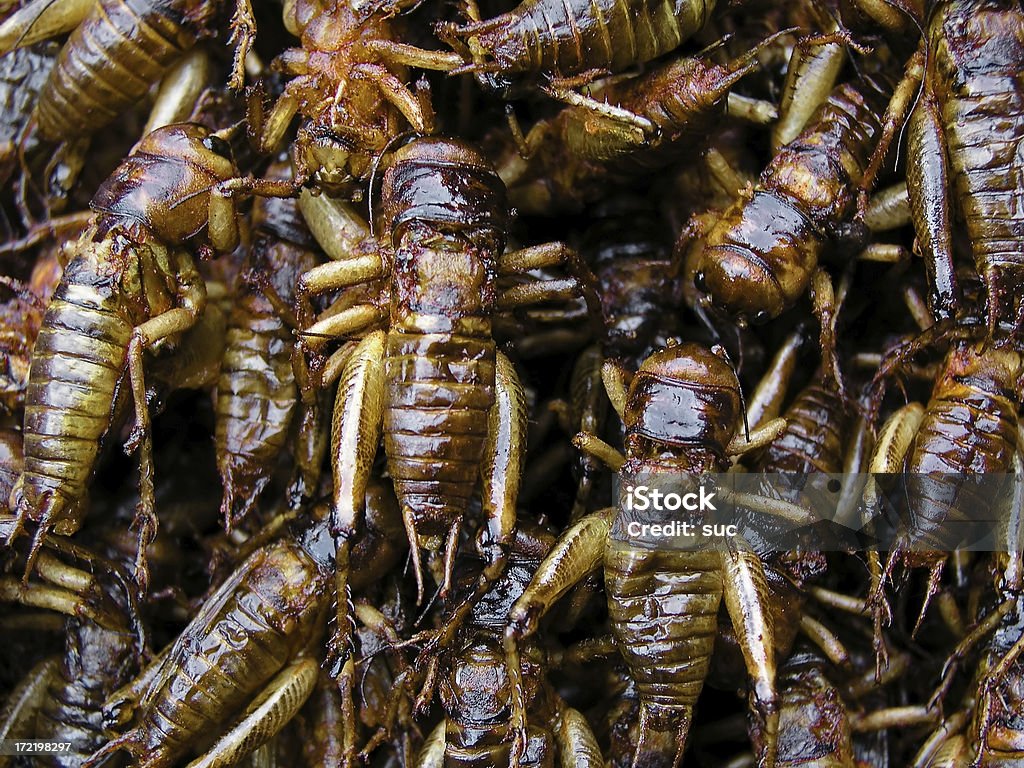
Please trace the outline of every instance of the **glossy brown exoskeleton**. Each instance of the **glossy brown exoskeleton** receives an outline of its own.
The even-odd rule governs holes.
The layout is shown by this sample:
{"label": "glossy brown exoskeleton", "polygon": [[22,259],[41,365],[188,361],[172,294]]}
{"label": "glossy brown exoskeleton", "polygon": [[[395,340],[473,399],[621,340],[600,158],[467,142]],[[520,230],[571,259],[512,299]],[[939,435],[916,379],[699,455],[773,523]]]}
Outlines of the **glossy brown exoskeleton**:
{"label": "glossy brown exoskeleton", "polygon": [[[716,634],[718,608],[724,597],[751,679],[751,701],[766,734],[760,764],[773,765],[778,713],[774,684],[773,621],[766,609],[767,584],[759,558],[749,549],[679,551],[641,548],[610,535],[615,508],[584,517],[564,533],[509,616],[506,645],[512,667],[516,666],[517,642],[533,633],[540,618],[567,590],[603,564],[610,619],[617,645],[635,682],[641,706],[633,763],[677,765],[681,762],[695,703],[707,675]],[[723,472],[729,467],[728,455],[749,449],[752,445],[736,438],[742,427],[741,392],[735,372],[726,360],[697,344],[681,344],[655,353],[646,359],[626,389],[623,381],[609,388],[609,395],[625,424],[626,457],[616,457],[609,447],[598,448],[626,478],[656,472],[692,473]],[[782,424],[776,420],[755,441],[777,433]],[[585,448],[599,443],[595,437],[582,435],[576,441]],[[616,378],[610,370],[605,382]]]}
{"label": "glossy brown exoskeleton", "polygon": [[34,553],[50,530],[73,531],[81,524],[81,508],[102,438],[109,430],[114,412],[129,386],[134,400],[136,424],[132,442],[141,443],[142,499],[139,522],[139,581],[145,583],[145,546],[155,531],[146,392],[142,367],[145,352],[189,330],[201,318],[206,302],[206,286],[193,261],[197,251],[234,249],[239,236],[231,196],[217,192],[218,185],[238,175],[225,140],[198,125],[182,124],[161,129],[144,138],[93,198],[94,219],[81,237],[47,308],[33,351],[25,411],[25,469],[11,497],[20,522],[37,521]]}

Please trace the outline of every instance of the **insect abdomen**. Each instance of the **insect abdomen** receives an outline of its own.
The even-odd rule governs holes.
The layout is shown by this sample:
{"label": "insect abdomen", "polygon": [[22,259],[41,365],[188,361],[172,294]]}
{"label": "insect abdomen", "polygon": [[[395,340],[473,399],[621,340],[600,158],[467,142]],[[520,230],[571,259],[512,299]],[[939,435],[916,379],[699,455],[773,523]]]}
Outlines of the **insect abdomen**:
{"label": "insect abdomen", "polygon": [[79,767],[86,757],[105,743],[102,706],[109,696],[130,678],[135,662],[135,640],[131,632],[109,630],[86,621],[75,619],[69,622],[67,649],[59,672],[51,678],[48,697],[37,719],[37,737],[71,742],[73,751],[39,758],[42,764],[72,768]]}
{"label": "insect abdomen", "polygon": [[631,2],[627,0],[570,0],[566,2],[545,0],[528,0],[517,9],[492,21],[493,28],[480,34],[481,45],[492,52],[499,64],[511,71],[547,72],[568,75],[595,68],[620,71],[655,58],[675,48],[703,27],[715,5],[714,0],[657,0],[653,2]]}
{"label": "insect abdomen", "polygon": [[40,134],[47,140],[60,141],[91,133],[109,124],[132,104],[140,100],[165,72],[195,42],[195,35],[182,24],[183,3],[165,0],[101,0],[70,37],[39,98],[37,113]]}
{"label": "insect abdomen", "polygon": [[714,641],[718,630],[717,615],[723,592],[720,556],[713,552],[657,552],[615,543],[606,550],[604,569],[611,625],[641,699],[668,708],[691,708],[695,703],[708,672]]}
{"label": "insect abdomen", "polygon": [[427,524],[420,532],[444,532],[460,518],[477,484],[487,431],[487,415],[494,401],[495,345],[492,339],[456,334],[405,333],[393,331],[388,334],[386,355],[387,403],[384,418],[384,440],[389,468],[400,504],[411,509],[418,522]]}
{"label": "insect abdomen", "polygon": [[100,439],[109,427],[117,387],[125,369],[126,354],[133,327],[123,316],[109,289],[92,275],[79,282],[66,275],[48,307],[33,353],[25,411],[25,466],[22,483],[23,504],[27,504],[30,512],[38,513],[45,493],[60,497],[69,506],[83,496],[98,453]]}
{"label": "insect abdomen", "polygon": [[786,412],[787,428],[767,449],[763,460],[758,467],[762,472],[795,473],[838,473],[842,471],[844,456],[843,432],[846,420],[842,402],[838,395],[817,382],[805,388]]}
{"label": "insect abdomen", "polygon": [[265,551],[222,607],[205,626],[185,628],[172,672],[165,678],[151,700],[133,740],[146,768],[168,766],[201,742],[219,724],[238,712],[308,641],[320,619],[323,596],[330,588],[308,556],[294,543],[281,542]]}
{"label": "insect abdomen", "polygon": [[236,517],[248,510],[270,477],[276,459],[287,446],[287,438],[298,400],[291,359],[292,342],[289,331],[273,312],[267,301],[258,295],[246,295],[235,308],[230,323],[218,387],[216,438],[219,470],[225,486],[227,508]]}
{"label": "insect abdomen", "polygon": [[1006,269],[1024,270],[1024,256],[1019,245],[1024,238],[1024,215],[1021,189],[1024,160],[1024,83],[1020,75],[1020,61],[1024,59],[1024,17],[1018,4],[982,3],[949,3],[935,28],[945,36],[935,47],[937,71],[946,76],[940,79],[940,96],[943,100],[942,119],[946,129],[951,170],[978,271],[983,276]]}

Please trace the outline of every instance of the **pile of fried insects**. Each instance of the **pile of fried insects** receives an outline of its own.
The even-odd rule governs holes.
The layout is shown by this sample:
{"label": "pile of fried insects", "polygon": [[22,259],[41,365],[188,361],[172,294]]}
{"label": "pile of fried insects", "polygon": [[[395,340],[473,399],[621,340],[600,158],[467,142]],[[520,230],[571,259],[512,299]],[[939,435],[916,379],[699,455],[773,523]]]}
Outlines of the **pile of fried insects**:
{"label": "pile of fried insects", "polygon": [[[5,0],[0,18],[0,766],[543,768],[1024,766],[1024,463],[1018,416],[1024,396],[1024,14],[1018,0],[524,0],[141,0]],[[751,478],[757,491],[734,496],[751,526],[712,547],[653,546],[621,534],[626,482],[653,475]],[[824,541],[812,524],[783,548],[773,531],[821,507],[804,485],[769,482],[779,477],[870,476],[863,488],[840,494],[846,521],[872,521],[898,479],[902,509],[885,548]],[[984,552],[952,546],[945,534],[989,508],[969,477],[1007,478],[1008,509]]]}

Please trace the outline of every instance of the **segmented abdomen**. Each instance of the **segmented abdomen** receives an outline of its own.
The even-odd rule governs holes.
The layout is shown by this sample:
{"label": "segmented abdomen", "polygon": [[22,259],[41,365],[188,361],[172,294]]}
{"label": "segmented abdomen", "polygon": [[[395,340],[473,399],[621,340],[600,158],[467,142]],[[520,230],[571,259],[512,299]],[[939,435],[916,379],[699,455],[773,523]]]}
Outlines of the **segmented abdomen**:
{"label": "segmented abdomen", "polygon": [[84,262],[72,262],[48,307],[33,352],[25,410],[24,448],[25,460],[21,491],[32,518],[37,520],[45,494],[51,494],[51,504],[58,504],[58,510],[71,506],[83,496],[97,456],[100,439],[110,426],[116,390],[126,368],[126,353],[133,329],[106,278],[97,277]]}
{"label": "segmented abdomen", "polygon": [[848,214],[875,138],[879,131],[876,89],[867,83],[861,91],[846,83],[834,89],[827,102],[815,113],[805,130],[792,142],[781,149],[762,174],[753,194],[737,201],[709,232],[706,245],[693,268],[707,284],[699,287],[730,312],[764,320],[779,316],[804,294],[817,265],[825,241]]}
{"label": "segmented abdomen", "polygon": [[387,386],[387,403],[383,421],[384,441],[389,469],[400,504],[411,510],[419,532],[429,534],[447,533],[449,528],[460,520],[475,489],[479,475],[487,431],[487,415],[494,402],[495,362],[495,344],[490,338],[446,333],[401,332],[393,329],[387,336],[385,371]]}
{"label": "segmented abdomen", "polygon": [[127,108],[141,99],[169,68],[195,41],[195,34],[183,25],[184,0],[100,0],[86,18],[72,34],[40,95],[37,110],[39,132],[46,140],[61,141],[93,133],[109,124]]}
{"label": "segmented abdomen", "polygon": [[604,568],[609,611],[612,628],[643,703],[667,709],[690,711],[697,700],[708,672],[713,646],[718,629],[717,615],[723,592],[720,555],[714,552],[652,551],[613,541],[606,550]]}
{"label": "segmented abdomen", "polygon": [[78,768],[89,755],[105,743],[102,706],[111,694],[130,679],[135,661],[135,638],[130,632],[104,629],[88,621],[73,619],[68,621],[67,646],[59,672],[52,677],[48,689],[49,694],[37,718],[36,737],[70,742],[73,749],[69,752],[38,757],[40,764],[72,768]]}
{"label": "segmented abdomen", "polygon": [[843,434],[846,418],[840,397],[831,389],[824,386],[819,382],[815,382],[802,390],[786,413],[787,427],[780,437],[770,444],[757,467],[759,471],[773,473],[838,473],[842,471],[844,455]]}
{"label": "segmented abdomen", "polygon": [[594,68],[620,71],[655,58],[679,46],[683,41],[703,28],[715,6],[715,0],[527,0],[513,11],[489,21],[479,36],[482,47],[491,52],[504,72],[541,72],[570,76]]}
{"label": "segmented abdomen", "polygon": [[996,479],[979,480],[979,475],[1012,475],[1012,459],[1017,449],[1017,427],[1016,408],[1008,401],[969,387],[972,391],[970,403],[965,395],[931,400],[919,429],[906,467],[908,492],[912,509],[910,535],[914,536],[918,549],[950,550],[958,544],[962,533],[953,523],[972,520],[979,510],[990,509],[995,499],[990,488]]}
{"label": "segmented abdomen", "polygon": [[293,338],[262,294],[251,293],[242,297],[232,313],[218,386],[216,413],[216,439],[218,468],[224,484],[225,506],[236,518],[248,511],[269,479],[277,459],[286,448],[291,424],[298,402],[298,394],[292,366]]}
{"label": "segmented abdomen", "polygon": [[217,726],[236,714],[314,636],[331,585],[305,553],[295,544],[284,540],[255,554],[250,568],[218,611],[203,624],[187,626],[172,654],[170,670],[143,699],[145,709],[140,723],[125,743],[145,768],[165,768],[215,735]]}
{"label": "segmented abdomen", "polygon": [[1019,63],[1024,60],[1024,17],[1018,4],[955,3],[943,17],[945,40],[936,47],[936,68],[945,81],[940,84],[943,120],[956,196],[963,215],[979,274],[1008,267],[1024,271],[1024,157],[1024,78]]}

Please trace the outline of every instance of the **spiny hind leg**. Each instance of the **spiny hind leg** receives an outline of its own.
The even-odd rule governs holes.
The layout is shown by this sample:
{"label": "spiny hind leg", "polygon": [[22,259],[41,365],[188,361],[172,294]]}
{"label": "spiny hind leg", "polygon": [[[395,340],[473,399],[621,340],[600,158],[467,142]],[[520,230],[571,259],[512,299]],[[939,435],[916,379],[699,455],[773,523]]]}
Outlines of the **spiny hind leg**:
{"label": "spiny hind leg", "polygon": [[235,91],[240,91],[244,88],[245,76],[245,63],[249,52],[256,39],[257,26],[250,0],[236,0],[236,7],[230,23],[231,33],[229,44],[235,47],[232,70],[229,82],[229,88]]}
{"label": "spiny hind leg", "polygon": [[742,652],[750,680],[750,700],[761,736],[759,765],[774,765],[777,748],[780,713],[778,695],[775,688],[776,668],[774,654],[774,623],[770,604],[772,600],[761,560],[743,541],[731,542],[722,554],[723,568],[724,600]]}
{"label": "spiny hind leg", "polygon": [[499,311],[510,311],[518,307],[544,302],[557,301],[568,301],[581,296],[586,303],[594,334],[601,339],[606,330],[597,279],[578,252],[563,243],[552,242],[505,253],[500,259],[498,272],[502,275],[522,275],[536,269],[561,265],[569,270],[571,277],[567,278],[542,280],[519,284],[505,291],[499,296],[497,304]]}
{"label": "spiny hind leg", "polygon": [[609,507],[582,518],[565,531],[541,563],[530,583],[511,609],[503,642],[510,688],[512,693],[510,705],[512,726],[516,732],[511,756],[516,760],[522,755],[527,743],[527,718],[524,687],[519,649],[519,643],[535,632],[540,620],[558,600],[600,567],[617,508]]}
{"label": "spiny hind leg", "polygon": [[340,376],[331,429],[331,459],[334,481],[331,528],[335,541],[335,571],[336,609],[325,668],[337,682],[344,706],[355,710],[352,701],[352,678],[354,671],[351,649],[354,622],[349,583],[350,558],[352,541],[364,527],[366,490],[380,438],[384,407],[384,357],[385,333],[378,331],[367,336],[355,346]]}
{"label": "spiny hind leg", "polygon": [[971,764],[972,768],[978,766],[985,755],[992,716],[993,703],[993,697],[999,685],[1007,681],[1007,677],[1011,667],[1015,664],[1024,652],[1024,636],[1022,635],[996,665],[985,672],[978,687],[978,707],[976,736],[978,747],[977,756]]}
{"label": "spiny hind leg", "polygon": [[820,342],[822,350],[822,362],[826,379],[834,384],[838,393],[845,399],[845,385],[840,367],[835,328],[838,309],[831,279],[825,270],[817,269],[812,277],[810,291],[814,313],[820,324]]}
{"label": "spiny hind leg", "polygon": [[144,352],[158,341],[173,334],[186,331],[195,325],[200,309],[179,307],[158,315],[135,328],[128,346],[128,369],[135,409],[135,424],[125,447],[126,452],[132,453],[138,447],[140,459],[140,500],[134,524],[137,528],[138,544],[135,567],[135,577],[141,593],[147,590],[149,574],[146,559],[146,551],[156,534],[157,525],[153,476],[151,425],[147,402],[143,363]]}
{"label": "spiny hind leg", "polygon": [[[875,481],[876,476],[899,473],[924,416],[924,408],[917,402],[903,407],[889,418],[881,429],[867,467],[871,477],[865,487],[862,504],[863,524],[882,514],[884,501]],[[876,672],[880,673],[882,665],[888,660],[882,632],[883,626],[891,622],[891,610],[885,596],[885,586],[897,557],[901,554],[898,550],[891,553],[883,570],[878,551],[869,551],[871,583],[867,606],[871,610],[874,626],[873,643],[876,654]]]}
{"label": "spiny hind leg", "polygon": [[219,738],[212,747],[197,760],[190,764],[194,768],[226,768],[234,765],[246,755],[272,738],[296,715],[314,689],[319,672],[319,666],[313,658],[303,657],[293,661],[277,674],[247,708],[238,723]]}

